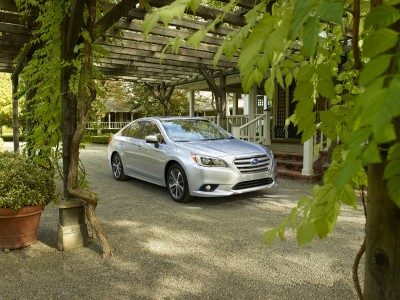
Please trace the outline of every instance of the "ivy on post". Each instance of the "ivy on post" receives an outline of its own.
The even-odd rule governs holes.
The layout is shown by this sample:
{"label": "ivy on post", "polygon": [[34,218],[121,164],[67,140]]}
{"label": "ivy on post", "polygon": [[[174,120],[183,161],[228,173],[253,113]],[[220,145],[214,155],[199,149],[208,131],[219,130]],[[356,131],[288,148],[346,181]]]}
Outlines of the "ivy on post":
{"label": "ivy on post", "polygon": [[[70,92],[69,83],[72,75],[77,71],[72,65],[72,61],[75,57],[73,51],[75,46],[78,42],[79,35],[83,24],[83,18],[84,2],[75,0],[72,4],[70,15],[65,14],[61,26],[61,61],[63,62],[61,70],[60,83],[62,107],[62,116],[63,168],[63,186],[64,200],[59,206],[58,247],[61,250],[67,250],[88,245],[88,233],[85,218],[84,202],[79,199],[71,199],[71,195],[68,191],[68,183],[71,159],[71,146],[74,133],[76,130],[76,107],[77,103],[76,96]],[[68,4],[67,0],[64,5]]]}

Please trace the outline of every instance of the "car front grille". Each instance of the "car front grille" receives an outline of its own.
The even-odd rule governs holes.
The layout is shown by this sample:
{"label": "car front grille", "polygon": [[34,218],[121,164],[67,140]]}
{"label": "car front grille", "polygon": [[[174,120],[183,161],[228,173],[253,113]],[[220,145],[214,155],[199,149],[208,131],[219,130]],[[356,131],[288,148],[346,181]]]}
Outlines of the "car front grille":
{"label": "car front grille", "polygon": [[274,182],[272,178],[264,178],[262,179],[241,182],[235,185],[232,189],[235,190],[239,190],[257,187],[265,185],[268,185]]}
{"label": "car front grille", "polygon": [[250,173],[261,172],[270,171],[271,167],[271,161],[269,157],[265,154],[266,155],[259,155],[243,157],[239,157],[235,158],[234,163],[240,173]]}

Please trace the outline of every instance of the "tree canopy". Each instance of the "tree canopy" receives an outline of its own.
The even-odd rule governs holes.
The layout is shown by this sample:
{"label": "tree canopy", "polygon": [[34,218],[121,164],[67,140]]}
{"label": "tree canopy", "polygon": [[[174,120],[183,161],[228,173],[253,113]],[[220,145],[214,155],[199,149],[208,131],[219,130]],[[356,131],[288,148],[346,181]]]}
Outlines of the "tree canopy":
{"label": "tree canopy", "polygon": [[[333,151],[331,166],[324,175],[323,185],[314,187],[312,197],[303,197],[287,217],[276,227],[267,231],[263,238],[262,244],[273,242],[278,235],[283,240],[287,226],[295,231],[299,245],[312,242],[315,237],[324,238],[334,230],[342,205],[357,206],[356,188],[368,187],[367,215],[365,296],[369,299],[395,299],[400,297],[400,291],[398,287],[400,261],[396,255],[396,250],[400,245],[400,222],[398,217],[400,204],[400,104],[398,98],[400,83],[400,37],[400,6],[398,1],[374,1],[298,0],[290,1],[257,2],[245,15],[246,25],[226,37],[215,57],[215,62],[224,54],[229,57],[239,52],[238,64],[244,90],[248,90],[255,84],[263,84],[266,94],[272,99],[276,81],[283,89],[296,82],[293,101],[297,102],[295,112],[291,119],[302,133],[303,142],[312,137],[318,128],[337,145]],[[199,6],[199,1],[181,0],[161,9],[155,9],[143,24],[144,33],[150,33],[157,21],[161,21],[166,25],[175,17],[180,18],[189,7],[194,11]],[[184,38],[195,47],[214,29],[214,24]],[[221,9],[225,12],[215,22],[222,22],[224,14],[234,9],[236,1],[231,1]],[[326,110],[318,111],[316,105],[317,99],[326,99]]]}

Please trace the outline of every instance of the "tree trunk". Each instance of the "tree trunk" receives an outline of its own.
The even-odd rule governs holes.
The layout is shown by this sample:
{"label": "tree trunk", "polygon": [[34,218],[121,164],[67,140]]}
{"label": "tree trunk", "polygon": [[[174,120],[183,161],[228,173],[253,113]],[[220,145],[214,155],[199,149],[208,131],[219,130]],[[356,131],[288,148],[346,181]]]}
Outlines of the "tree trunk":
{"label": "tree trunk", "polygon": [[388,195],[383,175],[385,163],[370,165],[368,171],[369,182],[367,212],[366,237],[366,259],[365,263],[366,267],[365,273],[364,292],[365,299],[377,299],[381,300],[390,299],[400,299],[400,210]]}
{"label": "tree trunk", "polygon": [[[107,236],[96,216],[95,211],[98,201],[97,196],[90,191],[80,187],[78,182],[79,170],[79,148],[82,137],[85,131],[86,124],[89,120],[92,110],[92,102],[96,97],[96,91],[94,86],[93,73],[93,54],[91,41],[84,40],[84,54],[81,62],[83,67],[80,72],[79,88],[76,105],[76,128],[73,134],[69,150],[70,155],[67,185],[67,191],[69,195],[80,199],[86,202],[85,211],[88,222],[94,231],[103,251],[102,257],[105,258],[112,255],[112,248]],[[89,12],[89,17],[87,21],[87,28],[92,37],[94,37],[94,24],[96,17],[96,0],[87,0],[86,2]]]}

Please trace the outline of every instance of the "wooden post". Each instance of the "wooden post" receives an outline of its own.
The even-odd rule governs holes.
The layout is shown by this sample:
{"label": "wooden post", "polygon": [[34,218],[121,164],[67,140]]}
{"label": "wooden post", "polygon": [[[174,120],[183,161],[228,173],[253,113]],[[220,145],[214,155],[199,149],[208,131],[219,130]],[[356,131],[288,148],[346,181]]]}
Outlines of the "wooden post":
{"label": "wooden post", "polygon": [[19,76],[14,74],[11,76],[12,82],[12,102],[13,130],[13,134],[14,152],[18,154],[20,149],[19,144],[19,129],[18,108],[18,99],[17,95],[18,87],[18,82]]}
{"label": "wooden post", "polygon": [[189,90],[189,116],[191,117],[195,116],[195,91],[193,90]]}

